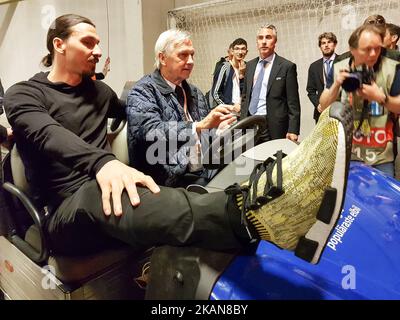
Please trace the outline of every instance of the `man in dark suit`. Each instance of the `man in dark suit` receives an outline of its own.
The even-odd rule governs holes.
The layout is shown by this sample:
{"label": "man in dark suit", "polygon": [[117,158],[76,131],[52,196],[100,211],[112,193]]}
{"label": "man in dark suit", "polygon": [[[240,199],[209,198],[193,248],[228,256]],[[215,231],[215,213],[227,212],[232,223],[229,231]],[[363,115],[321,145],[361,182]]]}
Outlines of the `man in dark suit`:
{"label": "man in dark suit", "polygon": [[300,103],[299,99],[296,66],[295,64],[279,56],[275,52],[275,48],[277,40],[277,32],[275,26],[271,25],[265,25],[259,29],[257,36],[257,47],[259,51],[259,56],[247,63],[244,87],[242,96],[241,115],[242,119],[250,115],[266,115],[267,123],[267,129],[262,136],[259,142],[282,138],[287,138],[293,141],[297,141],[300,129]]}
{"label": "man in dark suit", "polygon": [[320,96],[324,89],[326,82],[326,80],[335,58],[336,57],[335,50],[337,43],[337,39],[335,35],[331,32],[325,32],[318,37],[318,45],[322,53],[323,57],[317,60],[310,65],[308,72],[308,78],[307,85],[306,89],[308,93],[308,97],[314,106],[314,113],[313,117],[317,123],[321,112],[319,101]]}

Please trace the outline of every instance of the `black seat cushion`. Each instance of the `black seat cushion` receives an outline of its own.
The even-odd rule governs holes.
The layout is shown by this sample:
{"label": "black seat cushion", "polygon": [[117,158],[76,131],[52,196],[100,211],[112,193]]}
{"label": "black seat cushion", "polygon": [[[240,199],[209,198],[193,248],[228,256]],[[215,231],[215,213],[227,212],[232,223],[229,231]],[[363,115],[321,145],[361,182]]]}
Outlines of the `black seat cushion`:
{"label": "black seat cushion", "polygon": [[[146,252],[134,250],[129,245],[121,245],[121,247],[104,250],[98,253],[84,256],[72,256],[50,255],[47,265],[54,267],[55,271],[55,276],[64,283],[80,283],[92,278],[119,263],[123,263],[129,259],[138,261],[142,260],[144,256],[149,255],[150,250],[144,251]],[[39,231],[35,225],[32,225],[25,234],[25,241],[29,243],[34,248],[39,251],[41,243],[40,240]]]}

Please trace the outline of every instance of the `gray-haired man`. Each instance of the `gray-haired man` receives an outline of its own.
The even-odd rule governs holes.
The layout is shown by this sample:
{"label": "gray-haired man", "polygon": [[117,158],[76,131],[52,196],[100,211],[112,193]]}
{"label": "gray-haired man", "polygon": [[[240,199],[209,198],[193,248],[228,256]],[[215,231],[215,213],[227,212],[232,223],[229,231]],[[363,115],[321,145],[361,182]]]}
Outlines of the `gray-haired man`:
{"label": "gray-haired man", "polygon": [[[157,183],[168,186],[184,186],[191,183],[205,184],[210,176],[210,172],[201,166],[201,152],[200,135],[204,129],[211,129],[225,126],[234,121],[235,117],[231,113],[233,106],[221,105],[211,111],[202,92],[196,87],[186,81],[192,72],[194,64],[193,58],[195,53],[189,34],[180,30],[167,30],[159,36],[155,46],[155,65],[156,69],[152,74],[144,76],[133,88],[129,94],[127,100],[128,130],[128,141],[130,156],[130,164],[153,177]],[[147,152],[154,148],[155,138],[166,142],[163,154],[157,153],[157,159],[149,159],[154,156],[154,152]],[[191,141],[187,144],[187,138]]]}

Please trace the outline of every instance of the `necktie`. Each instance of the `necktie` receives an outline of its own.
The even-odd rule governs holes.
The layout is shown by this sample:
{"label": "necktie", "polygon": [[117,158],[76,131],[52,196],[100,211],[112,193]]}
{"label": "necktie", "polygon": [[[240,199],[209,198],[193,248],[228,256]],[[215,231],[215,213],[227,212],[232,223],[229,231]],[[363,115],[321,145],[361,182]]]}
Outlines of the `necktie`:
{"label": "necktie", "polygon": [[330,61],[330,60],[326,60],[325,63],[326,79],[328,76],[331,68]]}
{"label": "necktie", "polygon": [[177,94],[177,99],[180,105],[182,106],[186,120],[187,121],[191,120],[187,110],[187,106],[185,102],[185,94],[183,90],[185,90],[180,86],[176,86],[175,90],[176,96]]}
{"label": "necktie", "polygon": [[175,92],[177,96],[177,99],[180,105],[184,108],[184,95],[182,87],[178,86],[175,87]]}
{"label": "necktie", "polygon": [[264,76],[265,72],[265,67],[268,62],[266,60],[262,60],[259,62],[263,65],[262,66],[260,70],[255,84],[252,91],[250,103],[249,107],[249,111],[251,115],[254,115],[257,111],[258,104]]}

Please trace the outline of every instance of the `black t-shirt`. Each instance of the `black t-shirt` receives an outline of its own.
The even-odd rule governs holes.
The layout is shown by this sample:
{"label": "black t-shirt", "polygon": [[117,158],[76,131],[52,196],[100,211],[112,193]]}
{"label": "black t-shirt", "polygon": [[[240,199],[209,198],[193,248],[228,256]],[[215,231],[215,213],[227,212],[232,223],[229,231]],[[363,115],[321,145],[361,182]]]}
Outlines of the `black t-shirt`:
{"label": "black t-shirt", "polygon": [[26,169],[26,176],[36,197],[41,200],[41,204],[57,205],[65,198],[73,194],[84,183],[93,178],[105,163],[115,159],[108,142],[106,134],[108,117],[125,117],[125,111],[114,91],[105,84],[85,77],[79,85],[73,86],[63,83],[52,83],[47,79],[48,73],[42,73],[37,74],[28,81],[18,83],[10,88],[6,93],[4,104],[6,113],[13,130],[18,149]]}

